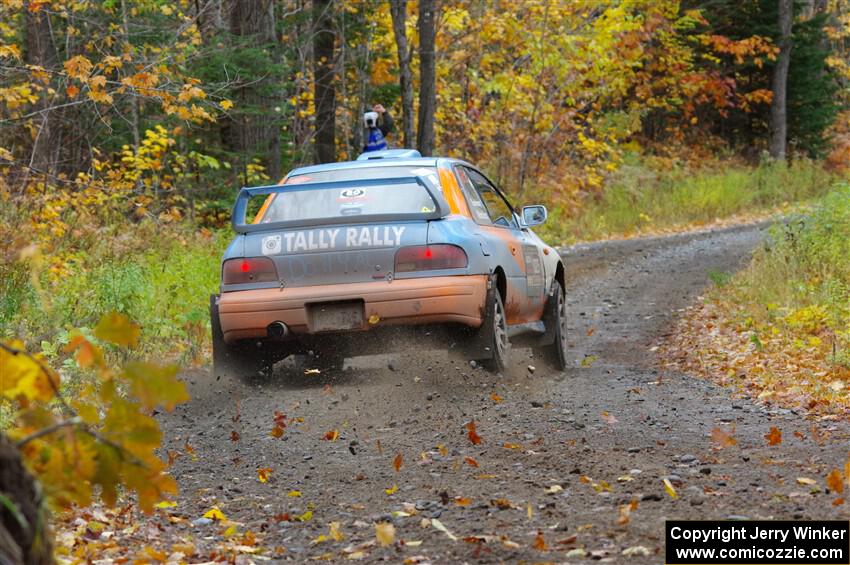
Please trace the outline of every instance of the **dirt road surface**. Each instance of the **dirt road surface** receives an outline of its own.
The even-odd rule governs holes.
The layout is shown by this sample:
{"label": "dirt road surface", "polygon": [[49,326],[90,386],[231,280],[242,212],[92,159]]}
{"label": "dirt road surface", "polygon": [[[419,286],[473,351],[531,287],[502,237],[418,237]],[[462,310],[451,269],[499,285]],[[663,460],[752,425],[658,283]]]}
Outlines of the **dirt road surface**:
{"label": "dirt road surface", "polygon": [[[188,373],[193,401],[162,418],[167,449],[183,453],[172,466],[182,489],[176,512],[193,521],[214,504],[244,528],[263,534],[263,546],[280,549],[265,556],[299,563],[317,557],[339,562],[358,556],[365,562],[481,563],[522,562],[663,562],[664,519],[763,518],[790,519],[847,518],[847,505],[834,507],[823,479],[832,467],[843,467],[847,451],[847,426],[816,422],[818,443],[812,439],[812,422],[787,410],[763,408],[703,380],[661,370],[652,348],[669,332],[678,310],[691,303],[708,284],[710,272],[731,272],[743,265],[766,233],[761,225],[700,234],[584,245],[566,250],[573,368],[559,375],[517,348],[510,374],[497,377],[441,354],[410,350],[399,355],[357,359],[349,369],[334,375],[277,375],[257,382],[213,381],[206,371]],[[202,545],[216,539],[219,528],[202,520],[183,525]],[[395,526],[395,543],[384,548],[375,543],[375,522],[388,521]],[[711,430],[718,427],[732,433],[738,445],[720,450],[712,449]],[[310,543],[329,530],[329,522],[338,522],[344,539]],[[769,447],[764,436],[773,425],[783,431],[782,445]],[[287,417],[283,437],[271,436],[276,410]],[[627,523],[619,524],[620,506],[638,501]],[[473,419],[482,442],[473,444],[464,425]],[[267,483],[258,481],[257,468],[272,469]],[[666,493],[663,479],[668,478],[679,498]],[[797,478],[814,478],[816,486],[801,484]],[[400,453],[402,461],[398,472],[392,463]],[[338,430],[336,442],[322,438]],[[188,442],[196,457],[184,451]]]}

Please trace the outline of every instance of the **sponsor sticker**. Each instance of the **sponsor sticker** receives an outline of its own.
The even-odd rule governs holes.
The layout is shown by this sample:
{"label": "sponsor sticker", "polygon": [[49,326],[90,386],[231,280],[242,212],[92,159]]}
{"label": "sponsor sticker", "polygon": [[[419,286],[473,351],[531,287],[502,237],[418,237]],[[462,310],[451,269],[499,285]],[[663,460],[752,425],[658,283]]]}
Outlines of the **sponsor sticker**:
{"label": "sponsor sticker", "polygon": [[264,237],[262,241],[262,251],[263,255],[300,253],[306,251],[337,250],[382,247],[395,247],[400,245],[407,226],[361,226],[341,228],[326,228],[307,230],[291,231],[278,235]]}
{"label": "sponsor sticker", "polygon": [[274,235],[272,236],[267,236],[262,239],[262,251],[263,255],[269,255],[278,254],[281,252],[282,242],[282,237],[279,235]]}
{"label": "sponsor sticker", "polygon": [[351,188],[342,190],[340,194],[340,199],[347,199],[364,198],[366,194],[365,190],[361,188]]}

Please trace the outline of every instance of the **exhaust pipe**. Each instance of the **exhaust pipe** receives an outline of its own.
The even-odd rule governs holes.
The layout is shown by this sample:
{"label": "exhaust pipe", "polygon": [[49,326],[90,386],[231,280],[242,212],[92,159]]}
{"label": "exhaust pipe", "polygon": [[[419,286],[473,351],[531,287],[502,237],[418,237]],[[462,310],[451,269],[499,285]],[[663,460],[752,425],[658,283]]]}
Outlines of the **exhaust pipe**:
{"label": "exhaust pipe", "polygon": [[289,328],[282,321],[276,321],[268,325],[267,330],[268,336],[275,339],[281,339],[286,337],[289,333]]}

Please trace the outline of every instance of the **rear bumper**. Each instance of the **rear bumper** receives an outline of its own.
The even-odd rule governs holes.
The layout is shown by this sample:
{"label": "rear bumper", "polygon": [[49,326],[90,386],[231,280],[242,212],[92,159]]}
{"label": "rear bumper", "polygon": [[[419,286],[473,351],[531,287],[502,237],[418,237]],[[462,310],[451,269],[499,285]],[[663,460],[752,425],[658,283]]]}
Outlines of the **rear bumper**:
{"label": "rear bumper", "polygon": [[[230,343],[243,339],[266,338],[268,325],[277,321],[285,323],[294,336],[310,334],[307,306],[311,304],[352,300],[363,300],[365,309],[363,331],[375,326],[456,323],[475,328],[482,324],[487,288],[487,275],[466,275],[369,282],[277,289],[248,290],[223,293],[219,299],[219,315],[225,341]],[[370,319],[378,323],[369,324]]]}

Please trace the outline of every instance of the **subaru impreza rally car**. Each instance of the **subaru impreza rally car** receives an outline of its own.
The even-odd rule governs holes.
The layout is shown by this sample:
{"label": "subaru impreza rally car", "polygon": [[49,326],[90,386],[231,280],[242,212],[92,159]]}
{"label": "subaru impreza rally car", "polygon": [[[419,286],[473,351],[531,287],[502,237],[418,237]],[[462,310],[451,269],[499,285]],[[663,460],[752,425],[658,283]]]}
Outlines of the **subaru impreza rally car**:
{"label": "subaru impreza rally car", "polygon": [[527,206],[518,212],[482,171],[458,159],[422,157],[414,150],[390,150],[363,154],[355,161],[296,168],[278,185],[241,189],[234,207],[232,225],[237,235],[227,249],[222,260],[220,293],[210,298],[214,372],[248,376],[265,370],[289,355],[312,355],[316,367],[341,368],[344,357],[387,351],[402,340],[395,339],[400,333],[458,352],[497,373],[506,367],[512,343],[529,346],[560,370],[566,367],[566,321],[564,265],[557,251],[543,242],[530,228],[547,220],[545,206]]}

